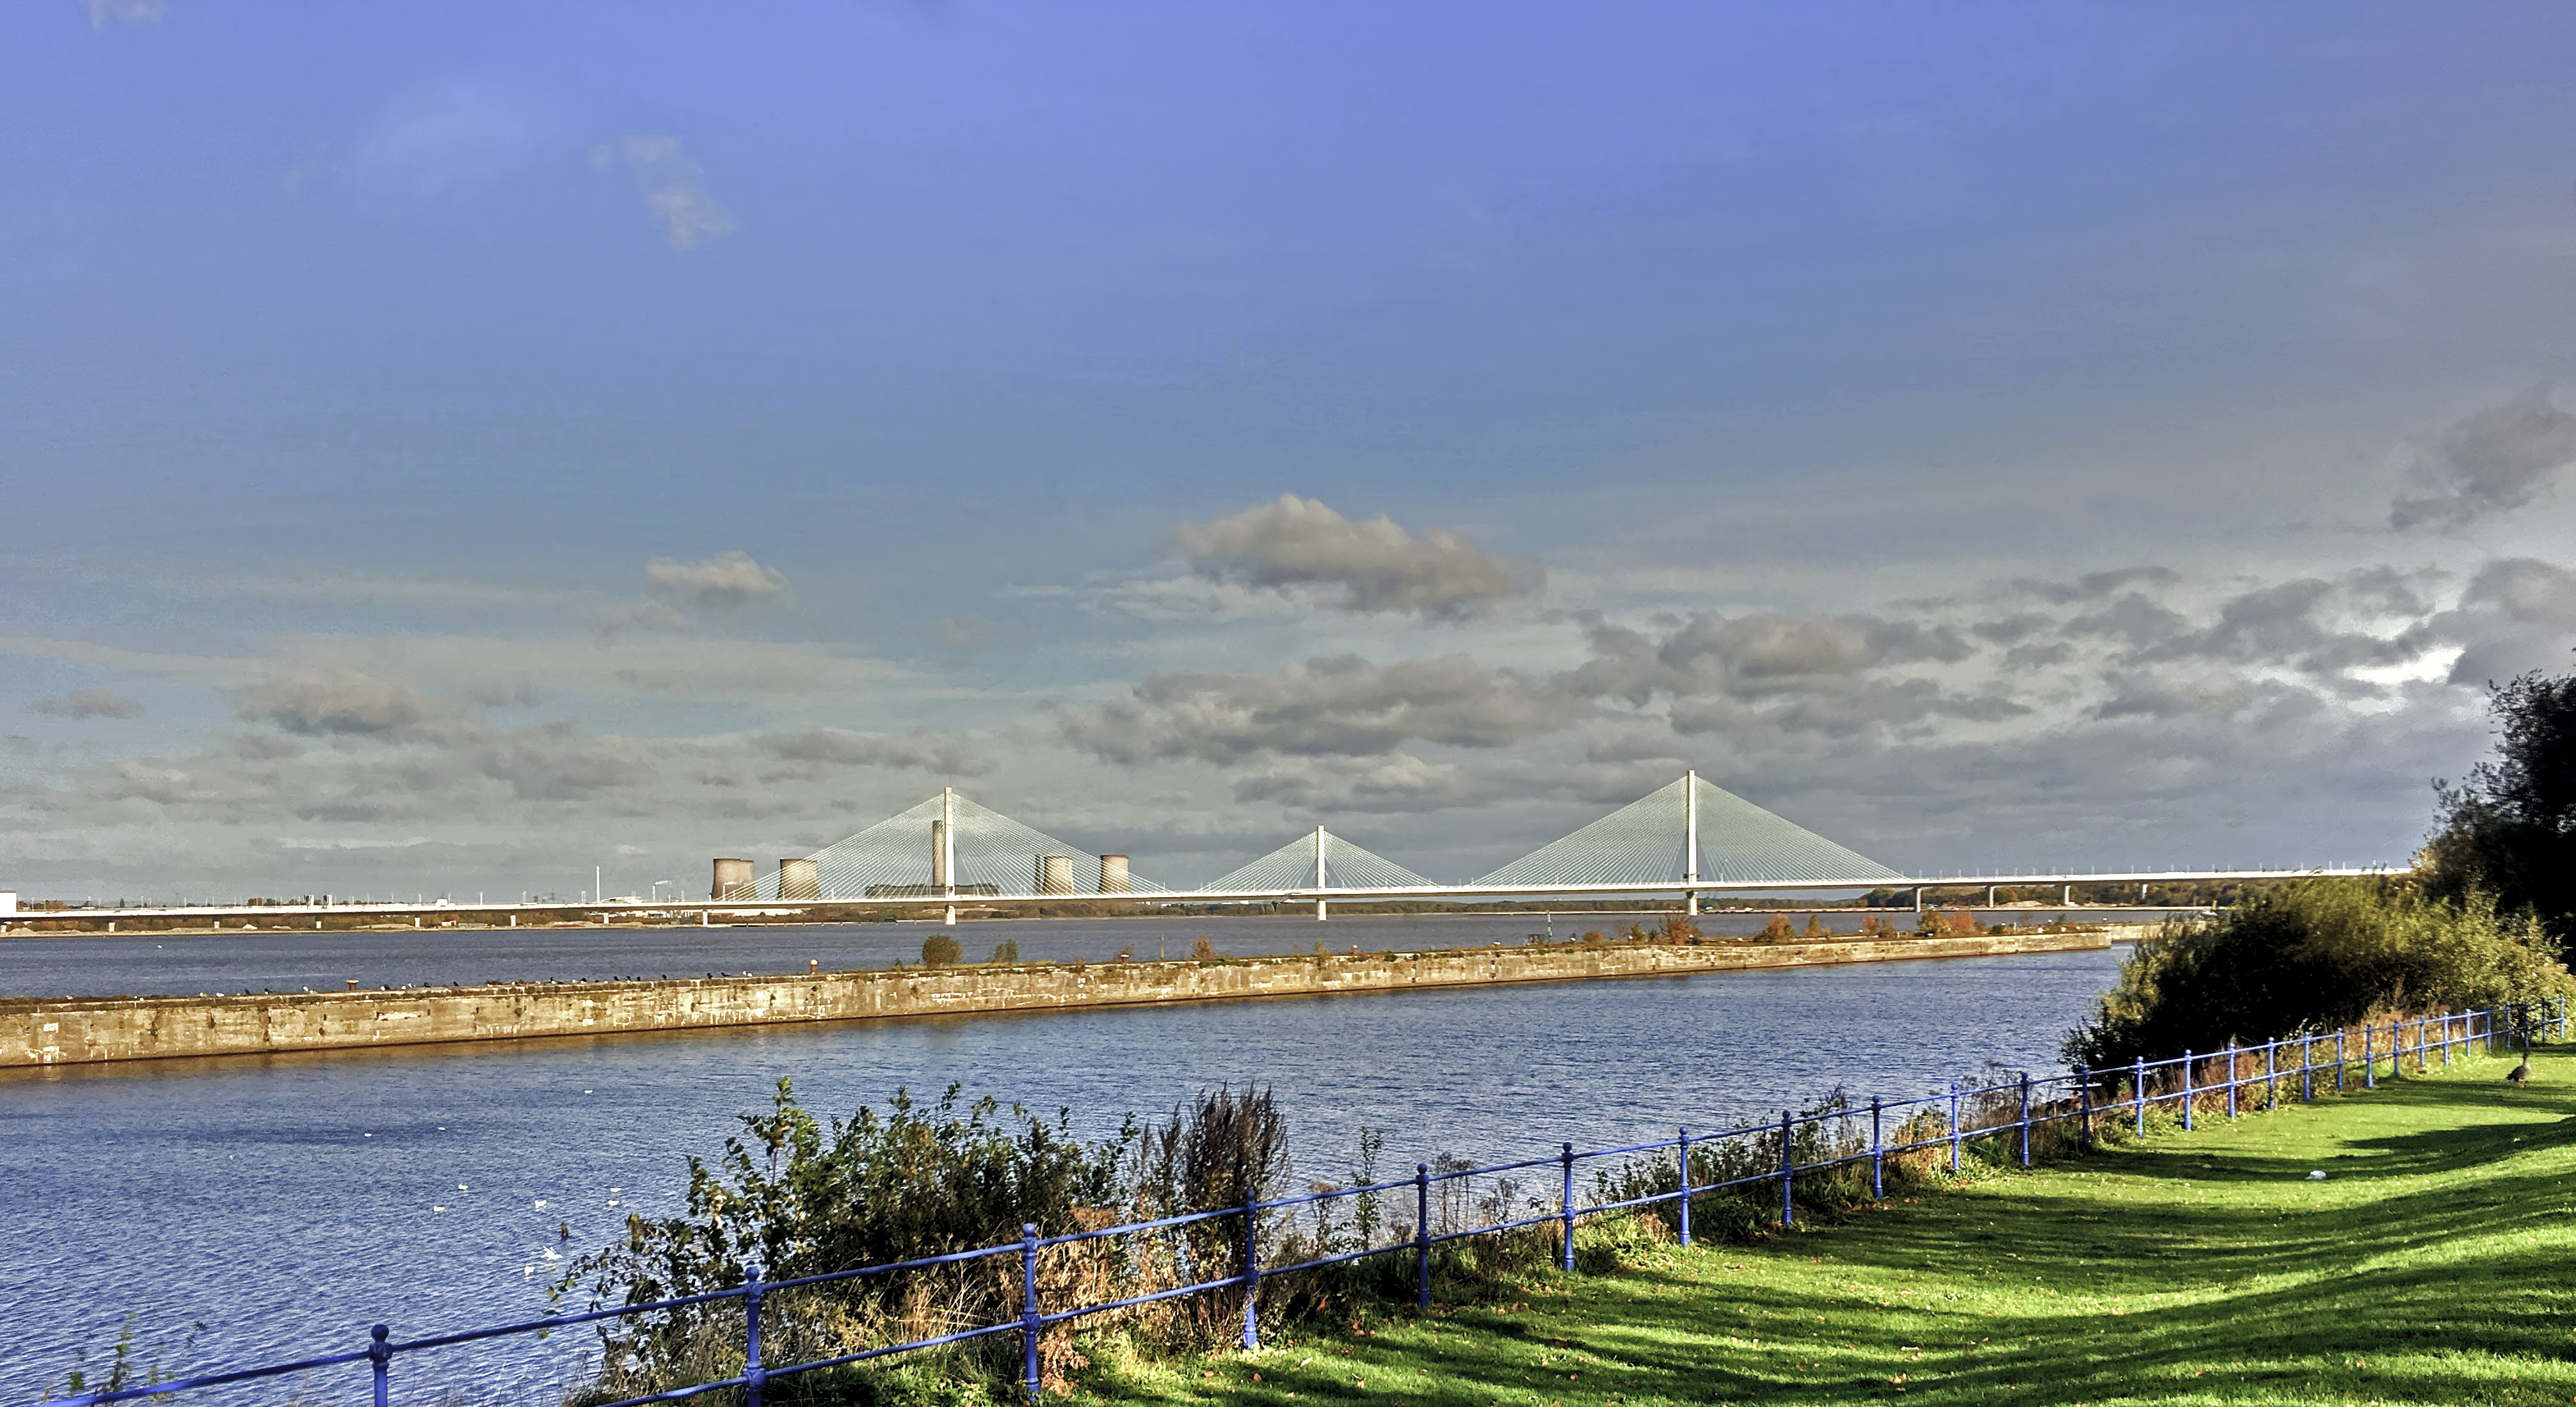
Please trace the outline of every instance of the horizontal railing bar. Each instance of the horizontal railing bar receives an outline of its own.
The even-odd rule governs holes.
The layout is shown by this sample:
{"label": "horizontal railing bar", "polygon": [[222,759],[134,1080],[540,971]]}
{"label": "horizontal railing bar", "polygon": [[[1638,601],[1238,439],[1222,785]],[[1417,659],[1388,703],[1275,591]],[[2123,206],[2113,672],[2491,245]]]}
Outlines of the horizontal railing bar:
{"label": "horizontal railing bar", "polygon": [[369,1358],[368,1350],[359,1351],[276,1365],[269,1365],[168,1381],[151,1386],[80,1395],[52,1401],[46,1407],[83,1407],[205,1387],[209,1387],[364,1361]]}

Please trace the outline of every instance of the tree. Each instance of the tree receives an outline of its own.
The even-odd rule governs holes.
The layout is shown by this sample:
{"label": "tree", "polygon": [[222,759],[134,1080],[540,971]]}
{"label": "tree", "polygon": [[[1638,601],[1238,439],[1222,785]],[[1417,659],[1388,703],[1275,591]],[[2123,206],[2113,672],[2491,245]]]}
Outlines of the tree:
{"label": "tree", "polygon": [[2503,912],[2532,911],[2563,952],[2576,942],[2576,672],[2553,678],[2535,670],[2490,690],[2490,712],[2498,737],[2495,757],[2478,765],[2459,787],[2437,781],[2437,825],[2418,860],[2430,894],[2458,900],[2483,889]]}
{"label": "tree", "polygon": [[922,960],[926,966],[935,968],[956,964],[962,955],[960,945],[954,937],[946,934],[933,934],[924,940],[921,951]]}

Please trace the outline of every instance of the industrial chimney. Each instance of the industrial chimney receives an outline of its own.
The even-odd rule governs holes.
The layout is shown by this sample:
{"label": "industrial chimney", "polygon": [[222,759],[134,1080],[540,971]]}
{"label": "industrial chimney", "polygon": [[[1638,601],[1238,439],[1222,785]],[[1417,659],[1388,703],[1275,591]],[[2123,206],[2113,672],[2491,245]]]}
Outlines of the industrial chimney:
{"label": "industrial chimney", "polygon": [[778,897],[782,900],[820,900],[821,896],[815,862],[809,858],[781,858],[778,862]]}
{"label": "industrial chimney", "polygon": [[736,858],[715,858],[713,862],[712,886],[710,898],[717,901],[748,900],[756,897],[754,868],[751,860]]}

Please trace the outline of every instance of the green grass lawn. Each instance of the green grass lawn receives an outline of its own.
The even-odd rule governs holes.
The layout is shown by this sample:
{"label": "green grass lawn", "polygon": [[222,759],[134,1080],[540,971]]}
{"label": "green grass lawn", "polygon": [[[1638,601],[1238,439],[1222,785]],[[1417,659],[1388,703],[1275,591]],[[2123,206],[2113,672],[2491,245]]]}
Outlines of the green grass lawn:
{"label": "green grass lawn", "polygon": [[1882,1402],[2576,1403],[2576,1050],[2541,1052],[2532,1088],[2515,1092],[2501,1079],[2512,1060],[2478,1060],[2346,1097],[2158,1138],[2142,1149],[2098,1153],[2037,1171],[1999,1173],[1753,1245],[1640,1251],[1614,1273],[1539,1278],[1516,1303],[1392,1317],[1359,1334],[1282,1335],[1259,1351],[1177,1362],[1095,1362],[1077,1400],[1262,1403],[1373,1400],[1443,1403]]}

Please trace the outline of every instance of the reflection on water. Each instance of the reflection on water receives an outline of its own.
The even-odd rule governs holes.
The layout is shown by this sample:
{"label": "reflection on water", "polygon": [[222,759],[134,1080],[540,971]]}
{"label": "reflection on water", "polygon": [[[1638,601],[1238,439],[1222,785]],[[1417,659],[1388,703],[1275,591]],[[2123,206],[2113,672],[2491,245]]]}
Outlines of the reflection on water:
{"label": "reflection on water", "polygon": [[[412,1334],[539,1314],[549,1249],[565,1256],[608,1240],[628,1212],[669,1212],[684,1184],[684,1154],[712,1152],[783,1076],[818,1113],[954,1083],[1048,1112],[1067,1106],[1086,1132],[1107,1132],[1127,1110],[1157,1111],[1209,1084],[1271,1083],[1288,1111],[1303,1175],[1343,1176],[1362,1124],[1385,1128],[1387,1165],[1400,1170],[1443,1150],[1482,1160],[1633,1141],[1769,1117],[1845,1084],[1860,1096],[1922,1093],[1987,1061],[2052,1069],[2059,1039],[2117,968],[2113,952],[2034,956],[1329,998],[126,1065],[0,1076],[0,1144],[10,1151],[5,1197],[15,1235],[0,1244],[0,1395],[28,1401],[69,1367],[75,1346],[105,1347],[130,1312],[149,1335],[206,1323],[190,1364],[359,1347],[377,1319]],[[524,1351],[561,1357],[581,1335]],[[759,931],[758,941],[788,944],[816,936]]]}

